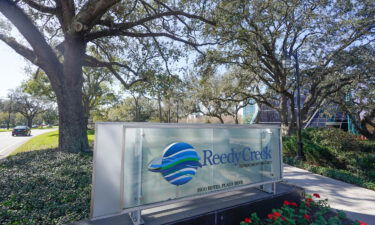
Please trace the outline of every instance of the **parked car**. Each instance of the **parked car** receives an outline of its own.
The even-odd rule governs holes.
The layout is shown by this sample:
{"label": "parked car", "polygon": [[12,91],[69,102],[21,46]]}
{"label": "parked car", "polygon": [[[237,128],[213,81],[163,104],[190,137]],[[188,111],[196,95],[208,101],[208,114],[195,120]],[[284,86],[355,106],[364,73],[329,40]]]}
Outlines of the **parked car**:
{"label": "parked car", "polygon": [[27,126],[17,126],[13,129],[12,134],[12,136],[19,136],[17,135],[29,136],[31,135],[31,131],[29,127]]}

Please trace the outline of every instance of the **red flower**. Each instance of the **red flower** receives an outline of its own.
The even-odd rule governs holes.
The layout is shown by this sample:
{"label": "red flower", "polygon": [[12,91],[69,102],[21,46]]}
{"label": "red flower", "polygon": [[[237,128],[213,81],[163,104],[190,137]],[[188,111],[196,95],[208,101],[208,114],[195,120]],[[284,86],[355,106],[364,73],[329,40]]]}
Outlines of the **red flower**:
{"label": "red flower", "polygon": [[282,217],[282,221],[285,221],[287,219],[284,217]]}
{"label": "red flower", "polygon": [[274,212],[273,214],[269,214],[266,216],[270,219],[276,220],[277,218],[281,217],[281,214],[278,212]]}
{"label": "red flower", "polygon": [[283,204],[286,205],[290,205],[290,202],[286,200],[285,200]]}
{"label": "red flower", "polygon": [[274,212],[273,215],[277,218],[281,216],[282,215],[278,212]]}
{"label": "red flower", "polygon": [[304,214],[304,218],[307,220],[310,220],[311,218],[311,216],[307,214]]}
{"label": "red flower", "polygon": [[306,206],[310,207],[310,202],[306,202]]}
{"label": "red flower", "polygon": [[246,223],[251,223],[253,221],[249,218],[245,218],[244,221]]}
{"label": "red flower", "polygon": [[297,207],[298,206],[297,203],[293,202],[291,202],[290,205]]}
{"label": "red flower", "polygon": [[366,222],[358,220],[357,222],[361,225],[368,225]]}
{"label": "red flower", "polygon": [[312,202],[314,200],[311,198],[306,198],[307,203],[308,202]]}
{"label": "red flower", "polygon": [[317,198],[320,198],[320,195],[318,193],[314,193],[313,196]]}

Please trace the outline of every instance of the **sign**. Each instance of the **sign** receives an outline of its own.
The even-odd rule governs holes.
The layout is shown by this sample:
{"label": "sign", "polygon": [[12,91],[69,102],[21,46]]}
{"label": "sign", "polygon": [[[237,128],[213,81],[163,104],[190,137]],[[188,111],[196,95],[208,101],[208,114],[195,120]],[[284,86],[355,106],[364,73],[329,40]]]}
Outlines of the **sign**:
{"label": "sign", "polygon": [[237,188],[247,187],[276,182],[282,178],[282,172],[280,130],[279,126],[261,125],[224,125],[202,124],[160,124],[138,123],[97,123],[96,128],[96,137],[94,155],[94,165],[92,207],[92,218],[98,218],[118,213],[147,208],[154,206],[227,191]]}

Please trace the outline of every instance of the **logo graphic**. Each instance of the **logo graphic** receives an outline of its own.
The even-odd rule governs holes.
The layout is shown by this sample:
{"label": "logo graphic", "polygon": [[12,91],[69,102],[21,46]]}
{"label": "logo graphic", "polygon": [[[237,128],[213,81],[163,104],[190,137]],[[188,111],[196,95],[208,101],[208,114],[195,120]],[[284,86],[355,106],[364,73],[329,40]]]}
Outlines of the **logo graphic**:
{"label": "logo graphic", "polygon": [[166,147],[163,152],[163,155],[151,161],[148,166],[149,171],[161,173],[165,180],[172,184],[177,186],[185,184],[189,182],[193,177],[196,173],[198,167],[202,167],[201,163],[199,162],[200,158],[194,148],[189,144],[182,142],[176,142],[178,143],[173,143]]}

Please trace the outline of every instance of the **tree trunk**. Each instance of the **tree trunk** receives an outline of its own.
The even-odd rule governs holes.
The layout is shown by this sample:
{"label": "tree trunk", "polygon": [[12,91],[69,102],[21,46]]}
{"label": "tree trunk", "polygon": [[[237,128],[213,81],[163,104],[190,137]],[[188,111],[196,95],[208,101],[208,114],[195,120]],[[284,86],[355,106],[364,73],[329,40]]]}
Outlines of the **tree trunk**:
{"label": "tree trunk", "polygon": [[290,135],[289,124],[290,126],[288,119],[288,111],[287,98],[286,96],[282,96],[281,98],[280,107],[280,111],[279,111],[281,123],[282,134],[284,137],[284,135],[288,136]]}
{"label": "tree trunk", "polygon": [[235,116],[235,124],[239,124],[239,111],[241,108],[242,107],[237,107],[236,105]]}
{"label": "tree trunk", "polygon": [[83,94],[82,97],[82,103],[83,103],[85,119],[84,118],[85,127],[88,128],[88,126],[90,115],[90,101],[88,96],[82,93]]}
{"label": "tree trunk", "polygon": [[[366,123],[365,119],[364,119],[360,121],[360,126],[359,124],[355,122],[354,124],[359,133],[364,136],[369,140],[375,140],[375,131],[373,131],[373,133],[370,132],[367,127],[367,123]],[[356,120],[351,119],[354,121]],[[358,118],[360,118],[359,115]]]}
{"label": "tree trunk", "polygon": [[297,120],[296,109],[294,99],[295,98],[291,99],[290,100],[290,106],[291,120],[290,118],[287,134],[290,135],[294,132],[296,131],[297,125]]}
{"label": "tree trunk", "polygon": [[140,112],[139,107],[140,109],[138,100],[135,96],[134,98],[135,104],[135,120],[136,122],[140,122]]}
{"label": "tree trunk", "polygon": [[219,119],[220,123],[224,124],[224,119],[220,116],[213,116]]}
{"label": "tree trunk", "polygon": [[168,102],[168,107],[167,122],[170,123],[171,123],[171,104],[169,99]]}
{"label": "tree trunk", "polygon": [[90,115],[90,111],[89,106],[85,105],[84,105],[84,117],[85,117],[84,121],[84,125],[87,129],[88,127]]}
{"label": "tree trunk", "polygon": [[177,100],[176,111],[176,123],[180,122],[179,121],[179,103]]}
{"label": "tree trunk", "polygon": [[10,98],[8,112],[7,128],[8,131],[10,129],[11,115],[12,110],[11,106],[13,99],[11,94]]}
{"label": "tree trunk", "polygon": [[64,63],[63,64],[62,83],[61,87],[55,91],[57,99],[59,112],[59,147],[62,151],[77,152],[87,151],[89,148],[87,136],[87,132],[85,112],[82,99],[83,78],[82,73],[82,61],[85,51],[85,45],[83,41],[72,39],[66,39],[65,42]]}
{"label": "tree trunk", "polygon": [[235,119],[235,124],[239,124],[238,113],[239,110],[236,110],[235,112],[234,121]]}
{"label": "tree trunk", "polygon": [[33,117],[31,116],[29,116],[25,119],[27,119],[27,126],[31,128],[32,126]]}
{"label": "tree trunk", "polygon": [[159,122],[162,123],[163,122],[162,113],[161,98],[159,94],[158,97],[158,103],[159,117]]}

